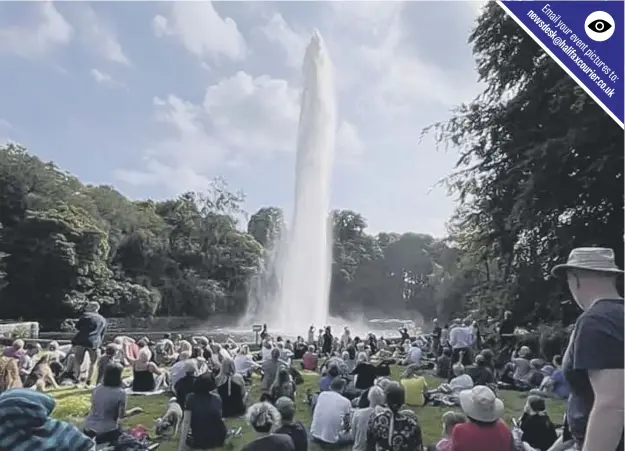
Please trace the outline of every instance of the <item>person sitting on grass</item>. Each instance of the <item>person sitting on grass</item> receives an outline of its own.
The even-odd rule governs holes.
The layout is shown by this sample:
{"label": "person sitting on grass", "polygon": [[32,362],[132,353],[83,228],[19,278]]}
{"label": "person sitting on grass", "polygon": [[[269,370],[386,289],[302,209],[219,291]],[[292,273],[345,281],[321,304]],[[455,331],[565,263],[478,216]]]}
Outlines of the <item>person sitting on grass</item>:
{"label": "person sitting on grass", "polygon": [[159,365],[170,365],[175,359],[175,350],[173,341],[171,339],[171,333],[165,333],[162,339],[157,342],[154,348],[154,352],[155,362]]}
{"label": "person sitting on grass", "polygon": [[527,375],[525,379],[527,386],[530,390],[535,389],[540,387],[546,375],[541,371],[544,365],[543,360],[535,358],[530,361],[530,371]]}
{"label": "person sitting on grass", "polygon": [[23,382],[24,382],[34,367],[36,362],[36,357],[41,351],[41,346],[37,343],[29,343],[26,347],[26,352],[19,358],[19,362],[18,364],[21,378]]}
{"label": "person sitting on grass", "polygon": [[451,380],[450,379],[452,368],[452,351],[450,347],[445,347],[442,351],[442,355],[436,359],[436,368],[435,373],[437,377],[447,380]]}
{"label": "person sitting on grass", "polygon": [[293,440],[289,435],[274,433],[275,430],[280,426],[281,420],[280,414],[276,408],[271,404],[267,402],[255,403],[250,407],[247,413],[247,421],[257,434],[257,438],[244,446],[242,451],[295,451],[295,446]]}
{"label": "person sitting on grass", "polygon": [[137,408],[126,411],[127,403],[127,395],[122,386],[122,377],[123,367],[117,363],[110,363],[103,369],[102,383],[93,390],[91,397],[91,405],[89,413],[84,424],[83,429],[95,437],[96,443],[116,443],[122,432],[120,423],[122,419],[135,413],[139,413],[142,410]]}
{"label": "person sitting on grass", "polygon": [[310,433],[313,441],[323,447],[339,447],[351,443],[351,438],[346,437],[341,435],[343,420],[345,415],[351,412],[351,404],[349,400],[342,396],[342,392],[345,387],[345,382],[342,378],[338,377],[332,381],[329,391],[325,391],[319,394],[314,407]]}
{"label": "person sitting on grass", "polygon": [[50,367],[50,355],[46,354],[41,357],[35,364],[30,372],[26,377],[24,381],[24,388],[32,388],[40,391],[44,391],[46,387],[50,386],[55,389],[57,389],[58,385],[54,377],[54,375]]}
{"label": "person sitting on grass", "polygon": [[515,388],[522,389],[527,389],[527,384],[526,379],[531,370],[531,361],[529,357],[531,352],[528,346],[522,346],[518,352],[518,356],[512,359],[511,363],[514,370],[512,376],[513,383]]}
{"label": "person sitting on grass", "polygon": [[524,412],[519,421],[520,429],[523,431],[522,440],[533,448],[539,451],[547,451],[554,443],[558,438],[555,426],[549,418],[546,408],[545,400],[537,396],[531,395],[528,398],[524,408]]}
{"label": "person sitting on grass", "polygon": [[261,391],[261,400],[271,400],[271,388],[277,377],[278,372],[281,367],[288,367],[288,364],[280,359],[280,350],[274,347],[271,351],[270,359],[263,362],[262,365],[262,371],[263,375],[261,381],[260,387]]}
{"label": "person sitting on grass", "polygon": [[111,343],[106,346],[105,350],[105,354],[98,359],[97,364],[97,384],[101,383],[104,376],[104,370],[106,366],[110,364],[118,361],[118,347],[115,343]]}
{"label": "person sitting on grass", "polygon": [[67,357],[66,353],[59,349],[59,343],[53,340],[48,345],[48,355],[50,355],[50,365],[55,377],[55,378],[59,378],[62,373],[63,373],[64,369],[63,363]]}
{"label": "person sitting on grass", "polygon": [[246,410],[245,401],[246,395],[245,386],[245,382],[242,376],[236,373],[235,364],[230,358],[225,358],[222,363],[220,371],[216,381],[218,394],[221,398],[222,402],[222,414],[225,418],[238,417],[244,414]]}
{"label": "person sitting on grass", "polygon": [[391,382],[385,390],[387,408],[380,411],[371,419],[368,430],[369,442],[374,445],[376,451],[421,451],[423,447],[422,438],[422,432],[415,415],[411,410],[409,415],[401,409],[405,402],[405,390],[398,382]]}
{"label": "person sitting on grass", "polygon": [[483,349],[480,353],[484,359],[484,366],[489,369],[493,374],[494,375],[496,374],[495,369],[495,356],[492,350],[487,348]]}
{"label": "person sitting on grass", "polygon": [[368,425],[373,416],[381,410],[386,401],[386,397],[382,388],[378,386],[374,386],[362,393],[359,403],[358,408],[352,412],[350,420],[350,432],[353,443],[352,451],[367,451],[368,447],[367,443]]}
{"label": "person sitting on grass", "polygon": [[485,358],[482,354],[478,354],[475,359],[475,365],[467,369],[467,373],[471,378],[475,385],[487,385],[495,383],[495,378],[493,372],[487,367]]}
{"label": "person sitting on grass", "polygon": [[336,365],[330,365],[327,369],[326,374],[320,378],[319,383],[319,391],[322,392],[330,390],[330,386],[332,382],[335,378],[339,377],[340,373],[339,367]]}
{"label": "person sitting on grass", "polygon": [[425,393],[428,387],[425,378],[420,373],[419,366],[416,364],[408,365],[401,377],[400,382],[405,391],[406,404],[413,407],[425,405]]}
{"label": "person sitting on grass", "polygon": [[400,364],[403,365],[420,365],[421,358],[423,353],[421,348],[419,346],[419,342],[415,341],[411,343],[411,346],[408,351],[406,357]]}
{"label": "person sitting on grass", "polygon": [[570,392],[570,387],[564,376],[561,366],[562,366],[562,359],[560,355],[556,355],[552,361],[554,369],[550,376],[546,377],[543,381],[540,388],[530,390],[530,394],[548,398],[563,400],[568,399]]}
{"label": "person sitting on grass", "polygon": [[443,426],[442,437],[436,445],[435,451],[452,451],[452,445],[451,438],[453,430],[456,425],[465,423],[467,420],[466,416],[462,412],[448,411],[443,414],[442,419]]}
{"label": "person sitting on grass", "polygon": [[456,451],[501,451],[514,449],[512,433],[508,427],[501,419],[504,412],[503,402],[497,398],[492,390],[485,386],[477,386],[469,390],[463,390],[459,395],[461,407],[469,422],[455,425],[451,435],[451,450]]}
{"label": "person sitting on grass", "polygon": [[139,352],[139,356],[136,360],[126,354],[126,359],[130,361],[133,371],[132,390],[135,392],[151,392],[157,390],[165,381],[167,373],[156,365],[155,363],[150,361],[151,354],[148,348],[144,345]]}
{"label": "person sitting on grass", "polygon": [[194,391],[193,390],[194,385],[197,378],[198,369],[195,360],[189,359],[181,363],[185,366],[183,368],[184,376],[178,379],[174,386],[173,386],[176,397],[178,403],[184,412],[187,396]]}
{"label": "person sitting on grass", "polygon": [[19,373],[19,369],[17,359],[10,357],[0,357],[0,394],[8,390],[22,387],[22,382]]}
{"label": "person sitting on grass", "polygon": [[286,397],[295,400],[296,392],[296,388],[294,382],[292,381],[288,371],[286,368],[281,368],[278,373],[277,377],[274,383],[271,388],[271,396],[272,400],[276,400],[281,397]]}
{"label": "person sitting on grass", "polygon": [[254,370],[260,368],[260,365],[255,362],[249,353],[249,345],[242,345],[239,350],[238,354],[234,358],[234,363],[237,374],[241,375],[245,379],[250,378]]}
{"label": "person sitting on grass", "polygon": [[296,410],[294,401],[290,398],[286,397],[280,397],[275,401],[275,406],[281,416],[281,426],[276,430],[276,434],[284,434],[290,436],[294,444],[295,451],[307,451],[308,447],[308,434],[305,427],[301,422],[294,420]]}
{"label": "person sitting on grass", "polygon": [[13,341],[11,346],[4,347],[3,352],[3,356],[9,358],[14,358],[19,360],[26,352],[24,348],[25,342],[21,339],[17,339]]}
{"label": "person sitting on grass", "polygon": [[16,388],[5,392],[0,395],[0,449],[13,451],[34,450],[41,451],[45,450],[64,451],[94,451],[94,442],[75,426],[68,422],[58,420],[50,417],[57,403],[51,396],[33,390]]}
{"label": "person sitting on grass", "polygon": [[374,385],[376,374],[376,370],[374,366],[369,362],[366,352],[360,352],[357,356],[357,360],[358,362],[351,374],[356,376],[354,387],[359,390],[364,390],[369,388]]}
{"label": "person sitting on grass", "polygon": [[[170,381],[174,394],[176,394],[176,386],[179,380],[181,380],[186,374],[187,364],[190,358],[190,355],[187,351],[178,356],[178,361],[171,367],[170,372]],[[197,370],[197,365],[195,361],[194,363]]]}
{"label": "person sitting on grass", "polygon": [[222,447],[227,437],[227,429],[222,417],[222,405],[220,397],[212,393],[216,388],[215,379],[212,373],[205,373],[198,377],[194,385],[192,393],[186,398],[182,425],[180,434],[179,449],[188,451],[212,449]]}
{"label": "person sitting on grass", "polygon": [[470,389],[475,385],[472,379],[469,375],[465,373],[465,367],[459,362],[453,366],[453,373],[455,377],[448,383],[453,392],[457,392]]}
{"label": "person sitting on grass", "polygon": [[303,355],[302,360],[302,369],[310,371],[316,371],[318,363],[318,357],[315,351],[315,347],[309,344],[307,352]]}

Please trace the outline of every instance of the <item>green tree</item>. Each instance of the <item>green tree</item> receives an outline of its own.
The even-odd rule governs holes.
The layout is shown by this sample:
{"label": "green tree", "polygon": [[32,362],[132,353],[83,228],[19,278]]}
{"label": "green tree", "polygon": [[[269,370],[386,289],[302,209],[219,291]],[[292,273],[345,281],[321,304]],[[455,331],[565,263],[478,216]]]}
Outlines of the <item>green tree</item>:
{"label": "green tree", "polygon": [[467,232],[461,244],[487,275],[480,290],[480,296],[497,300],[500,312],[502,305],[513,309],[520,317],[549,319],[558,317],[564,290],[547,276],[550,267],[563,260],[572,248],[587,245],[599,245],[614,248],[619,262],[623,260],[623,132],[579,86],[495,3],[489,3],[484,9],[470,38],[476,58],[480,79],[486,86],[485,91],[469,104],[459,106],[452,120],[431,127],[440,143],[459,147],[462,152],[454,176],[449,179],[451,190],[459,196],[461,206],[455,218],[455,229]]}
{"label": "green tree", "polygon": [[269,248],[286,228],[284,221],[283,211],[279,208],[275,207],[263,207],[251,216],[247,225],[247,232],[251,235],[265,248]]}

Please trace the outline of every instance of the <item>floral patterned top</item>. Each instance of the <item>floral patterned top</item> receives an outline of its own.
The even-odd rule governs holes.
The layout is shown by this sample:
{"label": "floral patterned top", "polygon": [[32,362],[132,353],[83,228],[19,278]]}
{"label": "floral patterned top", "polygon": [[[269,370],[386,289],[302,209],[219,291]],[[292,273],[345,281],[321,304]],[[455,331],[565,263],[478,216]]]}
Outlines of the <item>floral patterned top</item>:
{"label": "floral patterned top", "polygon": [[412,411],[410,415],[404,411],[400,411],[394,415],[390,409],[386,409],[374,415],[369,422],[368,442],[375,446],[375,451],[417,451],[422,449],[422,431]]}

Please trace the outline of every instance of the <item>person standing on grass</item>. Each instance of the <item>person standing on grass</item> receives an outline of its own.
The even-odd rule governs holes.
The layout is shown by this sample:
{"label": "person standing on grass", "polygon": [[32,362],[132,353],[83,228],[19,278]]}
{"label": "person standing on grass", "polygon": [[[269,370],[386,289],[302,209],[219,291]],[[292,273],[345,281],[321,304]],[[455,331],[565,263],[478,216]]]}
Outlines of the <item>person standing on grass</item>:
{"label": "person standing on grass", "polygon": [[72,341],[72,350],[74,354],[74,375],[76,382],[80,382],[81,370],[84,360],[85,354],[89,354],[89,369],[87,375],[86,383],[90,385],[92,378],[96,363],[99,356],[99,349],[102,345],[106,329],[107,323],[104,317],[99,314],[100,305],[96,302],[89,302],[85,307],[84,312],[76,324],[77,332]]}
{"label": "person standing on grass", "polygon": [[472,364],[471,350],[474,340],[474,331],[470,321],[466,321],[464,325],[460,323],[450,331],[449,342],[452,349],[452,364],[459,362],[466,366]]}
{"label": "person standing on grass", "polygon": [[552,271],[553,276],[567,281],[572,296],[583,312],[577,320],[564,357],[562,368],[571,390],[567,407],[564,439],[571,437],[583,451],[604,451],[623,450],[624,370],[624,301],[617,288],[617,284],[622,282],[623,271],[615,265],[613,249],[590,247],[571,250],[567,263],[555,266]]}
{"label": "person standing on grass", "polygon": [[515,344],[515,337],[514,332],[516,327],[515,323],[513,319],[512,312],[508,311],[504,311],[504,317],[499,327],[499,335],[502,349],[512,349]]}
{"label": "person standing on grass", "polygon": [[438,319],[435,318],[433,321],[433,328],[431,336],[432,338],[432,351],[435,356],[439,356],[441,349],[441,342],[442,330],[438,322]]}

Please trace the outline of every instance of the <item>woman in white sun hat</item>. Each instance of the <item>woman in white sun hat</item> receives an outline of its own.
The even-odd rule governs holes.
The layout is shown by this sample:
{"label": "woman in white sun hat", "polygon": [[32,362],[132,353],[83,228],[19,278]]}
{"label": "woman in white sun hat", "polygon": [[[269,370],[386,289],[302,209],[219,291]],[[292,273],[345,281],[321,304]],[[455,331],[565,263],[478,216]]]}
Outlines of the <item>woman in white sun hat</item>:
{"label": "woman in white sun hat", "polygon": [[460,392],[459,396],[461,408],[469,420],[467,423],[457,425],[452,429],[451,444],[451,449],[461,451],[510,451],[514,449],[513,435],[507,425],[501,420],[504,410],[504,404],[494,393],[491,389],[485,386],[478,385],[471,389]]}
{"label": "woman in white sun hat", "polygon": [[623,299],[617,287],[622,280],[623,271],[616,265],[613,249],[589,247],[572,249],[566,263],[555,266],[552,270],[552,275],[567,281],[572,296],[583,312],[577,320],[563,359],[562,369],[571,390],[567,406],[565,429],[561,442],[572,438],[582,451],[606,451],[623,450],[624,370],[624,308]]}

